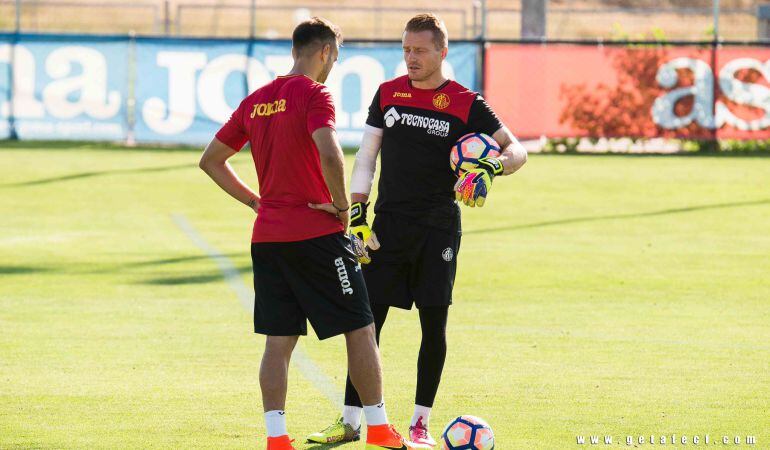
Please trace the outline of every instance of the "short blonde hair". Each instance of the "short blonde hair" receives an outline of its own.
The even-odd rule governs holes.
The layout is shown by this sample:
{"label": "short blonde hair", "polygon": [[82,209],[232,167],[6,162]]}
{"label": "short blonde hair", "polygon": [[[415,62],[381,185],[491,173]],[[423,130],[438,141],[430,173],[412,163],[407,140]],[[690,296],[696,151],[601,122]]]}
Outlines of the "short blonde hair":
{"label": "short blonde hair", "polygon": [[448,34],[447,29],[443,21],[434,14],[430,13],[426,13],[416,15],[407,22],[405,31],[410,32],[414,32],[429,31],[433,32],[435,45],[437,49],[442,49],[448,46]]}

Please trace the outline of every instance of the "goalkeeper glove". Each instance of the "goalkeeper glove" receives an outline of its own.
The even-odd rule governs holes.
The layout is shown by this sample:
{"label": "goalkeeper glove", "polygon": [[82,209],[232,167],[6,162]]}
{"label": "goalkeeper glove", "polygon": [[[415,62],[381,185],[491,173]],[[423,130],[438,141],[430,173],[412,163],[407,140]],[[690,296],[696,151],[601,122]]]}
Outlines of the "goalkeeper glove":
{"label": "goalkeeper glove", "polygon": [[359,261],[364,264],[368,264],[371,260],[366,249],[367,246],[373,250],[379,249],[380,245],[377,239],[376,234],[372,231],[367,223],[366,218],[368,203],[356,202],[351,205],[350,214],[350,233],[353,246]]}
{"label": "goalkeeper glove", "polygon": [[456,199],[471,207],[477,206],[482,207],[491,188],[492,181],[494,177],[503,173],[503,165],[497,158],[481,158],[476,168],[467,171],[463,174],[455,185]]}

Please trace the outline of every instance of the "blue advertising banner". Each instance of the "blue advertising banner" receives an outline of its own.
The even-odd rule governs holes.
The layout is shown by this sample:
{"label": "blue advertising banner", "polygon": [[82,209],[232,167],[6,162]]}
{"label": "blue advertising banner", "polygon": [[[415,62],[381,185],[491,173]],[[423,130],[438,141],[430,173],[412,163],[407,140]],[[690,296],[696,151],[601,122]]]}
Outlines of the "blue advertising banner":
{"label": "blue advertising banner", "polygon": [[[0,42],[0,95],[0,136],[8,136],[10,115],[12,111],[18,138],[25,140],[124,140],[126,136],[126,105],[128,82],[128,37],[63,36],[19,34],[16,45],[11,45],[10,37],[4,37],[4,42]],[[12,71],[13,75],[12,95],[8,95],[9,79]]]}
{"label": "blue advertising banner", "polygon": [[[168,142],[205,145],[247,94],[275,77],[289,71],[292,65],[289,42],[258,42],[211,40],[168,39],[138,39],[137,44],[136,114],[135,137],[138,142]],[[354,43],[345,45],[341,50],[339,58],[326,83],[335,99],[337,114],[337,129],[343,144],[354,145],[358,143],[365,123],[368,107],[380,83],[406,72],[399,44],[364,44]],[[452,44],[445,66],[447,75],[470,88],[477,89],[477,68],[478,46],[471,43]]]}
{"label": "blue advertising banner", "polygon": [[[118,36],[0,34],[0,140],[9,136],[12,122],[18,138],[25,140],[98,140],[201,145],[206,144],[247,94],[278,76],[287,73],[292,65],[290,42],[212,39],[156,38]],[[343,45],[338,61],[326,82],[336,101],[338,134],[345,145],[356,145],[362,133],[369,105],[380,82],[407,73],[399,43],[355,43]],[[454,43],[445,64],[445,73],[465,86],[479,90],[479,45],[472,43]]]}
{"label": "blue advertising banner", "polygon": [[11,74],[12,68],[10,63],[11,59],[12,40],[10,36],[4,35],[0,35],[0,139],[6,139],[10,137],[10,116],[11,84]]}
{"label": "blue advertising banner", "polygon": [[[228,119],[232,111],[247,94],[247,82],[263,82],[262,63],[248,59],[248,43],[244,41],[169,39],[148,39],[138,39],[136,46],[136,96],[135,139],[139,142],[157,142],[199,144],[208,143],[221,124]],[[271,46],[278,53],[284,53],[285,49]]]}

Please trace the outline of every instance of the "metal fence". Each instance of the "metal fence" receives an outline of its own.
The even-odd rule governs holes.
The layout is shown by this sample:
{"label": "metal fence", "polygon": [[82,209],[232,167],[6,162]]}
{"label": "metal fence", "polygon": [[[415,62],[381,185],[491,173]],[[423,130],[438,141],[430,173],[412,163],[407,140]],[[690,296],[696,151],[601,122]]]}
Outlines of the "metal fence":
{"label": "metal fence", "polygon": [[[403,28],[403,19],[422,11],[417,8],[385,7],[381,5],[371,6],[338,6],[332,5],[313,10],[289,5],[267,5],[254,8],[244,4],[180,3],[175,8],[174,32],[178,36],[247,36],[273,38],[284,38],[289,37],[296,23],[314,15],[320,15],[336,23],[342,24],[345,36],[360,39],[392,39],[400,34]],[[441,7],[433,10],[442,17],[453,32],[454,37],[464,39],[475,38],[479,34],[478,13],[462,8]]]}
{"label": "metal fence", "polygon": [[[548,8],[546,24],[546,38],[562,40],[575,39],[648,39],[699,40],[713,37],[714,14],[712,8],[662,8],[658,7],[646,8],[641,7],[627,8],[554,8]],[[751,40],[757,37],[758,24],[756,14],[756,8],[721,8],[718,18],[721,25],[720,38],[727,40]],[[488,25],[487,36],[496,39],[516,39],[520,37],[522,12],[520,8],[491,8],[486,10]]]}
{"label": "metal fence", "polygon": [[[399,36],[407,19],[417,12],[433,11],[444,19],[449,29],[451,38],[474,39],[482,36],[493,39],[520,39],[523,0],[444,0],[438,4],[425,0],[374,0],[351,3],[338,0],[143,0],[136,2],[121,0],[0,0],[0,30],[28,32],[58,32],[227,37],[288,38],[296,22],[313,15],[321,15],[340,25],[348,39],[393,39]],[[714,38],[714,23],[719,24],[719,38],[727,40],[755,40],[761,27],[757,17],[758,8],[767,1],[745,0],[541,0],[545,3],[544,38],[560,40],[595,39],[639,39],[700,40]]]}
{"label": "metal fence", "polygon": [[0,0],[0,30],[26,32],[64,32],[87,33],[108,33],[123,34],[131,32],[146,34],[159,34],[163,32],[162,21],[167,19],[163,14],[163,3],[152,1],[123,3],[113,2],[44,0],[24,1]]}

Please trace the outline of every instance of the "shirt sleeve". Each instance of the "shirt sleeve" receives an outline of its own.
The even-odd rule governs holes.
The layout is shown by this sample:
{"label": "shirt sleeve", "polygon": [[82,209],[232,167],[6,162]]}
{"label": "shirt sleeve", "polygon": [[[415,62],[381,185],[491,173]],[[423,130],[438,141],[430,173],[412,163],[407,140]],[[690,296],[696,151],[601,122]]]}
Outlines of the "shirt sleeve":
{"label": "shirt sleeve", "polygon": [[380,103],[380,91],[379,87],[375,94],[372,102],[369,108],[368,117],[366,121],[366,124],[376,128],[382,129],[384,125],[384,119],[383,114]]}
{"label": "shirt sleeve", "polygon": [[310,135],[319,128],[327,127],[335,129],[335,110],[333,98],[328,90],[324,87],[317,90],[309,100],[307,114],[307,129]]}
{"label": "shirt sleeve", "polygon": [[477,95],[471,106],[468,119],[468,127],[471,132],[480,132],[491,136],[504,126],[501,121],[481,95]]}
{"label": "shirt sleeve", "polygon": [[247,100],[244,100],[232,114],[228,121],[224,124],[216,134],[215,137],[226,145],[237,151],[240,151],[248,140],[248,135],[242,121],[244,106]]}

